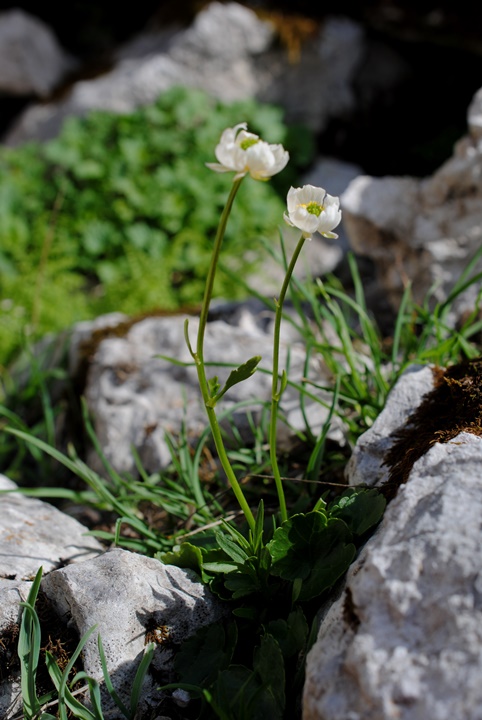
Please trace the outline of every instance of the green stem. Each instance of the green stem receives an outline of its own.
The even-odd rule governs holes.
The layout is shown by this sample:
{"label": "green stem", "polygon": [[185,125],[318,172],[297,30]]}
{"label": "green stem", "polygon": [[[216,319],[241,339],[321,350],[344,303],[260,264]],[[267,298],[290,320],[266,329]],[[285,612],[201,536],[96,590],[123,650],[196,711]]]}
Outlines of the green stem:
{"label": "green stem", "polygon": [[219,257],[228,219],[231,211],[234,200],[243,178],[241,178],[233,182],[232,188],[224,209],[222,213],[215,237],[214,245],[207,277],[198,330],[197,341],[196,354],[202,366],[204,363],[203,351],[204,343],[204,338],[212,295],[216,271]]}
{"label": "green stem", "polygon": [[255,519],[233,470],[226,451],[221,431],[214,408],[210,406],[211,397],[205,370],[204,355],[204,339],[210,304],[212,298],[214,282],[218,261],[227,223],[236,194],[243,178],[234,181],[225,207],[221,216],[214,243],[210,266],[208,272],[197,337],[196,351],[193,355],[196,366],[200,388],[205,406],[214,441],[219,458],[225,473],[251,530],[255,530]]}
{"label": "green stem", "polygon": [[276,302],[275,324],[274,329],[273,359],[272,394],[269,441],[270,447],[270,456],[273,474],[275,481],[279,502],[282,523],[288,519],[285,496],[277,459],[277,422],[279,402],[286,383],[284,372],[281,380],[281,384],[278,376],[279,366],[280,330],[284,300],[298,258],[306,238],[302,236],[298,242],[288,267],[284,281],[281,289],[279,298]]}

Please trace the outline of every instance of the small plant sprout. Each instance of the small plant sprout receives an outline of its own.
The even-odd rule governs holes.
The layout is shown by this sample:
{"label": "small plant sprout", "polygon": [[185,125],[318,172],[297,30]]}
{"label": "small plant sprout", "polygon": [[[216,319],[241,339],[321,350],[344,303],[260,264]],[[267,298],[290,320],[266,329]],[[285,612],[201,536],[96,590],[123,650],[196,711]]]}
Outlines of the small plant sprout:
{"label": "small plant sprout", "polygon": [[285,221],[291,226],[300,229],[305,239],[310,239],[316,231],[325,237],[335,239],[339,236],[331,231],[341,222],[341,211],[339,205],[339,198],[329,195],[324,189],[310,185],[306,185],[301,188],[290,188],[287,198],[287,207],[288,211],[284,216]]}
{"label": "small plant sprout", "polygon": [[228,128],[222,133],[220,141],[215,149],[215,154],[220,163],[207,163],[208,167],[217,172],[235,172],[235,181],[249,173],[253,179],[266,181],[279,172],[288,164],[289,154],[281,144],[270,144],[262,140],[256,135],[247,131],[247,123],[241,123],[232,128]]}

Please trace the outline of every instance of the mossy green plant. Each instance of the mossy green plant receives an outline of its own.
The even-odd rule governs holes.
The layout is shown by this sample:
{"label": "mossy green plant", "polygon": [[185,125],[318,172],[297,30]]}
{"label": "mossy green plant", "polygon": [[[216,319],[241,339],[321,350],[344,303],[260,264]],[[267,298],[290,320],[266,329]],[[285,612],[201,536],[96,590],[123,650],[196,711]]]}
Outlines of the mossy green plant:
{"label": "mossy green plant", "polygon": [[[204,162],[211,158],[212,148],[222,129],[241,116],[258,132],[268,131],[274,142],[295,143],[302,163],[309,161],[312,144],[308,131],[290,132],[283,123],[281,109],[251,101],[223,104],[200,91],[173,87],[152,104],[125,116],[96,111],[87,117],[68,119],[59,138],[43,144],[31,144],[15,149],[4,148],[0,154],[0,364],[8,362],[25,341],[113,310],[134,314],[156,308],[171,309],[200,302],[218,219],[229,181],[226,177],[205,173]],[[275,234],[283,204],[274,185],[267,183],[256,189],[248,183],[241,190],[225,239],[225,257],[231,271],[244,275],[255,266],[264,250],[261,240],[271,239]],[[216,280],[216,295],[229,298],[239,297],[241,288],[220,272]],[[278,189],[284,193],[297,170],[291,166],[284,178],[278,178]]]}

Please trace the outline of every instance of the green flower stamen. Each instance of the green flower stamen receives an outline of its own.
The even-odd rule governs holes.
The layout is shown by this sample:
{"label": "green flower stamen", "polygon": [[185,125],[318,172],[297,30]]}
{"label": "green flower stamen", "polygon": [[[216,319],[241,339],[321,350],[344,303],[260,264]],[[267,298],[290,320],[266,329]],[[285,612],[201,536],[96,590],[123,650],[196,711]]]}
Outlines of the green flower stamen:
{"label": "green flower stamen", "polygon": [[316,216],[319,217],[324,210],[324,207],[318,203],[317,203],[313,201],[303,206],[306,208],[307,212]]}
{"label": "green flower stamen", "polygon": [[246,150],[250,147],[258,143],[259,142],[259,138],[247,138],[242,141],[241,140],[240,146],[242,150]]}

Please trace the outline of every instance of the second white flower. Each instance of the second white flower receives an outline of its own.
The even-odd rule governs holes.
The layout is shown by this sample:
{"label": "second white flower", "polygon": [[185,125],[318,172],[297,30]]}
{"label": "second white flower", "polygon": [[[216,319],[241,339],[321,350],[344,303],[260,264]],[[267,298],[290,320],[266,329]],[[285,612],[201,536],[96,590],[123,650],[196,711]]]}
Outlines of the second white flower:
{"label": "second white flower", "polygon": [[285,221],[291,226],[299,229],[305,238],[309,239],[316,231],[328,238],[338,238],[337,234],[331,231],[340,223],[341,214],[339,198],[330,195],[322,188],[310,185],[306,185],[300,188],[290,188],[287,197],[287,211],[284,215]]}

